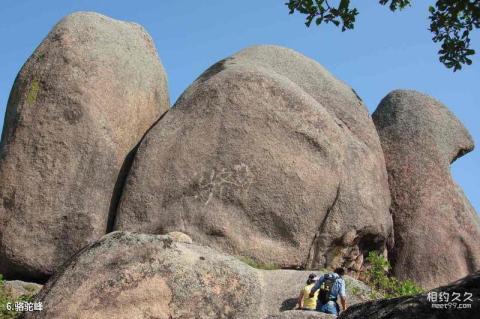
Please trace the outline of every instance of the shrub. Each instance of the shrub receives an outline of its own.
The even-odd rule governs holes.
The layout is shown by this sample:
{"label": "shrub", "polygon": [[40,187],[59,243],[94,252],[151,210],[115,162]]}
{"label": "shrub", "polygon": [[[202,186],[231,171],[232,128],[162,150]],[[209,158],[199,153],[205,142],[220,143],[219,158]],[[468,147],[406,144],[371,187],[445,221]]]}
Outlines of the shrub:
{"label": "shrub", "polygon": [[375,251],[370,251],[366,260],[368,264],[368,268],[366,273],[367,277],[367,283],[372,287],[372,293],[371,297],[374,299],[383,298],[392,298],[396,297],[413,295],[423,292],[422,288],[414,282],[410,280],[403,281],[388,275],[389,271],[391,270],[391,266],[388,260],[382,255]]}

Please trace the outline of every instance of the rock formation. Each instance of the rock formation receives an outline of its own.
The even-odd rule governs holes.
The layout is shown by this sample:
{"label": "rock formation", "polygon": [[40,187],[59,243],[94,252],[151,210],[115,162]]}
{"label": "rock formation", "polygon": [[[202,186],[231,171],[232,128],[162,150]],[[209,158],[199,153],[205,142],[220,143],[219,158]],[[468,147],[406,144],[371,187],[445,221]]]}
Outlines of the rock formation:
{"label": "rock formation", "polygon": [[[113,232],[83,250],[62,267],[47,283],[36,298],[43,303],[44,311],[28,313],[25,319],[40,318],[54,319],[59,318],[123,318],[198,319],[215,318],[262,319],[270,315],[279,314],[281,310],[291,309],[309,272],[288,270],[277,270],[269,271],[252,268],[235,258],[198,245],[176,242],[168,236]],[[347,286],[352,304],[361,301],[352,291],[353,284]],[[355,282],[359,291],[367,292],[369,288],[350,278],[348,282]]]}
{"label": "rock formation", "polygon": [[[441,319],[470,319],[477,318],[480,310],[480,272],[477,272],[449,285],[415,296],[404,297],[389,299],[376,300],[352,306],[339,316],[338,319],[405,319],[418,318]],[[443,296],[443,301],[439,301],[439,296]],[[440,306],[432,306],[433,303]],[[467,301],[470,297],[472,301]],[[449,298],[447,302],[445,298]],[[462,305],[463,309],[458,305]]]}
{"label": "rock formation", "polygon": [[450,172],[450,164],[458,158],[472,150],[474,146],[471,136],[460,122],[443,104],[419,92],[398,90],[390,93],[381,102],[373,117],[384,150],[392,198],[392,213],[394,221],[395,245],[392,256],[395,275],[403,279],[411,279],[428,288],[432,288],[458,279],[480,269],[480,223],[477,214],[453,179]]}
{"label": "rock formation", "polygon": [[[480,310],[480,220],[460,188],[454,183],[448,167],[454,160],[473,149],[473,141],[464,127],[440,102],[414,91],[394,91],[382,100],[372,119],[357,94],[314,61],[290,49],[274,46],[255,46],[239,52],[209,67],[182,95],[170,112],[166,76],[149,34],[136,24],[118,21],[93,13],[74,13],[58,23],[22,68],[10,94],[0,148],[0,275],[39,282],[48,281],[35,298],[43,303],[43,311],[25,312],[24,319],[84,318],[237,319],[332,319],[332,315],[292,310],[310,271],[286,269],[268,270],[256,269],[269,267],[303,269],[346,267],[353,276],[362,273],[364,257],[373,249],[392,259],[396,277],[412,279],[427,288],[450,282],[468,274],[477,273],[433,292],[473,293],[472,309],[435,311],[425,295],[369,302],[349,308],[339,319],[469,318]],[[367,301],[372,292],[364,284],[346,275],[348,304]],[[41,286],[11,280],[4,285],[14,297]]]}
{"label": "rock formation", "polygon": [[115,212],[125,169],[131,160],[129,154],[149,128],[169,106],[165,73],[159,60],[152,40],[142,27],[136,24],[117,21],[95,13],[75,13],[59,22],[24,65],[16,79],[8,102],[0,149],[0,272],[8,277],[45,280],[55,268],[87,244],[101,237],[107,231],[109,214]]}
{"label": "rock formation", "polygon": [[259,46],[246,49],[212,66],[185,91],[173,108],[146,136],[139,148],[125,186],[114,229],[160,234],[176,231],[187,233],[195,241],[231,254],[249,256],[262,263],[274,263],[283,267],[333,267],[342,265],[355,272],[361,268],[364,254],[369,250],[384,251],[391,232],[392,224],[389,210],[390,198],[383,155],[375,128],[362,102],[350,88],[335,78],[316,62],[289,49],[272,46]]}

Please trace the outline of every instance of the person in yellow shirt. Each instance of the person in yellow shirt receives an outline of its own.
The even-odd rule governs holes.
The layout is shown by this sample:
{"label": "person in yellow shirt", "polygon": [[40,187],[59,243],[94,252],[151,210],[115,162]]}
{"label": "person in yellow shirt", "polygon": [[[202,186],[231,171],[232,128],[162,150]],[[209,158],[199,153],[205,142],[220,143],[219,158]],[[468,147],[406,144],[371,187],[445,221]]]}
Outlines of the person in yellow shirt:
{"label": "person in yellow shirt", "polygon": [[298,309],[303,310],[312,310],[312,311],[316,310],[318,294],[318,289],[312,297],[310,297],[310,292],[314,285],[315,285],[316,281],[319,278],[314,274],[313,273],[309,275],[309,276],[306,283],[306,286],[301,290],[297,304],[298,304]]}

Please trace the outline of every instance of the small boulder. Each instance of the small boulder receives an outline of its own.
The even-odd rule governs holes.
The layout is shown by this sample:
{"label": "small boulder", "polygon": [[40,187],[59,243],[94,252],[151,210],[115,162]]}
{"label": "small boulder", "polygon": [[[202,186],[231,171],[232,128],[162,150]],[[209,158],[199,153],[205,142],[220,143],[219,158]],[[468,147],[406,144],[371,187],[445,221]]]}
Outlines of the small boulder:
{"label": "small boulder", "polygon": [[21,296],[26,296],[24,295],[31,296],[37,294],[41,289],[43,286],[39,284],[21,281],[19,280],[13,280],[11,281],[6,281],[3,283],[5,291],[14,299],[16,299],[20,297]]}

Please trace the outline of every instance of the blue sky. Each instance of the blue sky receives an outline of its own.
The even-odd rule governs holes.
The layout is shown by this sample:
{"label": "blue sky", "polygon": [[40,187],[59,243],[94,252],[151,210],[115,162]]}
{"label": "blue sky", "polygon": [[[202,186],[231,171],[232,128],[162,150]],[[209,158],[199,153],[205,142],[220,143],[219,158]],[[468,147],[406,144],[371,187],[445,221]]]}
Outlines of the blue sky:
{"label": "blue sky", "polygon": [[[0,7],[1,70],[0,75],[0,119],[2,123],[10,89],[21,66],[58,20],[73,11],[95,11],[119,19],[137,22],[143,25],[153,37],[168,75],[172,103],[200,73],[213,63],[245,47],[256,44],[278,44],[297,50],[321,63],[334,74],[354,88],[373,112],[379,102],[389,91],[399,88],[413,89],[432,95],[450,107],[470,131],[476,142],[480,142],[480,58],[474,57],[474,64],[463,71],[454,73],[439,63],[437,57],[438,46],[432,43],[428,28],[428,6],[435,1],[415,1],[412,7],[401,12],[392,13],[385,7],[379,6],[377,0],[353,0],[360,10],[355,29],[344,33],[331,26],[305,28],[302,16],[290,16],[283,0],[206,0],[202,1],[184,0],[155,1],[95,0],[84,1],[46,0],[42,1],[2,0]],[[480,213],[480,151],[476,150],[453,163],[452,171],[456,180],[463,188],[476,210]],[[480,36],[478,30],[471,41],[480,53]]]}

